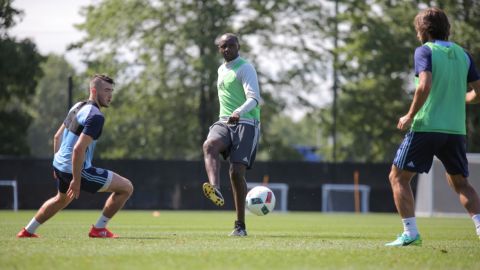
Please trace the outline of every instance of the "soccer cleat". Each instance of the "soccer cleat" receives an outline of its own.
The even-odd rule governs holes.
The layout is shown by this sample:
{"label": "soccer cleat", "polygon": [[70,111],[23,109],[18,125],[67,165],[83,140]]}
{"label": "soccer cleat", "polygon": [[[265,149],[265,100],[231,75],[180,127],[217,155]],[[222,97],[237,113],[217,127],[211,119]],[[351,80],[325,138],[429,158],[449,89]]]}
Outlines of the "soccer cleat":
{"label": "soccer cleat", "polygon": [[24,227],[17,235],[17,238],[39,238],[39,236],[33,233],[28,232]]}
{"label": "soccer cleat", "polygon": [[247,236],[247,232],[244,223],[239,221],[235,221],[235,224],[234,229],[230,234],[229,236],[234,236],[243,237]]}
{"label": "soccer cleat", "polygon": [[406,235],[407,234],[401,234],[403,235],[399,235],[397,239],[395,241],[385,244],[385,246],[395,247],[406,246],[421,246],[422,244],[422,240],[419,234],[414,238],[412,238]]}
{"label": "soccer cleat", "polygon": [[92,224],[92,227],[89,233],[89,237],[94,238],[118,238],[119,236],[111,232],[106,228],[95,228]]}
{"label": "soccer cleat", "polygon": [[224,204],[224,199],[220,191],[212,185],[209,183],[207,182],[203,184],[203,191],[205,196],[212,201],[215,205],[219,206],[223,206]]}

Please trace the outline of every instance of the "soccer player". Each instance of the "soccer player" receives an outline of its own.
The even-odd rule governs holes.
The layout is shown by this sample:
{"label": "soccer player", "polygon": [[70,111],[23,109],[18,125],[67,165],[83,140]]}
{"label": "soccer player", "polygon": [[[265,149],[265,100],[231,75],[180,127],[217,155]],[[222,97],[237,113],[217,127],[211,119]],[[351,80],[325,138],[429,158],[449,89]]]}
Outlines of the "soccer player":
{"label": "soccer player", "polygon": [[[478,94],[480,90],[480,77],[470,55],[461,47],[455,43],[448,40],[450,29],[450,24],[446,15],[443,11],[437,8],[429,8],[420,12],[414,19],[414,23],[418,38],[423,45],[416,48],[414,57],[416,90],[408,113],[400,118],[397,125],[397,129],[404,130],[411,127],[397,151],[389,177],[397,210],[402,218],[404,232],[394,241],[386,244],[386,246],[398,246],[421,245],[422,241],[417,228],[414,210],[414,199],[410,185],[411,178],[417,173],[424,173],[430,170],[434,155],[440,160],[446,169],[446,176],[449,184],[459,196],[460,201],[472,218],[475,225],[477,234],[480,235],[480,204],[478,195],[467,179],[469,174],[466,153],[465,103],[479,102]],[[475,91],[466,92],[467,86]]]}
{"label": "soccer player", "polygon": [[109,170],[93,167],[92,160],[94,149],[97,141],[101,134],[104,123],[104,117],[99,108],[108,107],[112,98],[114,81],[106,75],[96,75],[90,80],[89,99],[75,104],[70,110],[66,118],[54,136],[54,154],[53,165],[54,175],[57,181],[58,193],[44,203],[26,227],[17,234],[18,238],[39,237],[35,233],[38,227],[49,219],[62,209],[69,205],[73,199],[79,198],[80,189],[91,193],[102,192],[112,192],[106,202],[102,214],[95,225],[93,225],[89,233],[89,237],[108,238],[118,238],[116,234],[111,233],[106,227],[107,223],[124,204],[131,195],[133,191],[132,183],[127,179]]}
{"label": "soccer player", "polygon": [[247,190],[245,175],[246,170],[251,168],[255,158],[259,138],[260,124],[260,94],[256,71],[251,64],[239,56],[240,45],[236,35],[229,33],[225,33],[216,40],[216,44],[225,61],[218,69],[218,79],[217,84],[220,107],[219,120],[212,125],[206,140],[203,145],[204,159],[209,182],[202,185],[205,196],[218,206],[224,206],[224,199],[220,191],[220,166],[219,153],[225,158],[229,157],[230,167],[229,172],[235,205],[237,218],[234,224],[234,229],[230,236],[247,236],[245,221],[245,201]]}

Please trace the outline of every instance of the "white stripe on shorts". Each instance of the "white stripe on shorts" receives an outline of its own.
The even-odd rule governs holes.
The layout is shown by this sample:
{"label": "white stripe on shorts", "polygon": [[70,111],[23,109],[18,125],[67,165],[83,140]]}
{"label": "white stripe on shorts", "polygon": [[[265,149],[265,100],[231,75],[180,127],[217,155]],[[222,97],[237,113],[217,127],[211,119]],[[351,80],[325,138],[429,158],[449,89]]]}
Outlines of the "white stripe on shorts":
{"label": "white stripe on shorts", "polygon": [[106,179],[102,177],[94,175],[88,173],[84,170],[82,170],[82,177],[83,177],[89,181],[98,183],[104,185],[96,192],[105,192],[109,187],[111,183],[113,177],[113,173],[109,170],[105,170],[107,171],[107,177]]}
{"label": "white stripe on shorts", "polygon": [[255,129],[255,133],[254,137],[253,144],[250,155],[250,160],[252,156],[254,151],[256,148],[256,146],[258,143],[260,128],[260,123],[258,121],[254,121],[256,122]]}

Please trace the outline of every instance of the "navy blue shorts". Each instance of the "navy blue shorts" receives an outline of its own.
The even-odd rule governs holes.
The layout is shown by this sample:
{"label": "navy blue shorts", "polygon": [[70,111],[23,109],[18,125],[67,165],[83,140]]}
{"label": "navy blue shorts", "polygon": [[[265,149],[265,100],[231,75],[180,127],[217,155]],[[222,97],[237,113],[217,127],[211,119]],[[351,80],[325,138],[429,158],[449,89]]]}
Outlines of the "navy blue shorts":
{"label": "navy blue shorts", "polygon": [[[80,189],[91,193],[102,192],[106,190],[109,186],[112,180],[113,174],[111,171],[100,168],[90,167],[82,170],[81,175],[81,182]],[[71,181],[73,177],[71,173],[66,173],[59,170],[54,167],[54,171],[57,179],[57,185],[59,193],[66,193],[68,190]]]}
{"label": "navy blue shorts", "polygon": [[404,139],[397,151],[393,164],[399,168],[405,170],[420,173],[428,173],[432,165],[434,155],[440,160],[449,174],[452,175],[462,174],[464,177],[468,177],[469,173],[468,168],[468,163],[466,155],[466,139],[465,135],[448,134],[444,133],[428,132],[415,132],[411,131],[406,134]]}

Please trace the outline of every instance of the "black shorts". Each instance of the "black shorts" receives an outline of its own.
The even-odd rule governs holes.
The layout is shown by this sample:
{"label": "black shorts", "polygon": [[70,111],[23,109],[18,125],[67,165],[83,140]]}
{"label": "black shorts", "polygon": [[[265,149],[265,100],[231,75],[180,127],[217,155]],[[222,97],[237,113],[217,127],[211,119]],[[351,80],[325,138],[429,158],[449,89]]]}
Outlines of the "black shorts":
{"label": "black shorts", "polygon": [[406,134],[404,139],[397,151],[393,164],[399,168],[405,170],[420,173],[428,173],[432,165],[433,157],[436,156],[443,164],[448,174],[453,175],[461,174],[465,177],[469,176],[468,163],[466,155],[466,139],[465,135],[450,134],[431,132],[415,132],[411,131]]}
{"label": "black shorts", "polygon": [[227,124],[222,121],[218,121],[212,125],[207,138],[220,139],[228,148],[221,154],[226,160],[228,157],[231,163],[240,163],[245,165],[249,169],[251,168],[255,160],[260,130],[260,124],[258,121],[254,121],[254,125],[243,123],[234,124],[234,125]]}
{"label": "black shorts", "polygon": [[[101,168],[91,167],[82,170],[81,175],[81,190],[86,191],[90,193],[102,192],[106,190],[109,186],[112,180],[113,172]],[[71,173],[62,172],[54,167],[54,171],[57,179],[57,188],[60,193],[66,193],[69,187],[71,181],[73,177]]]}

